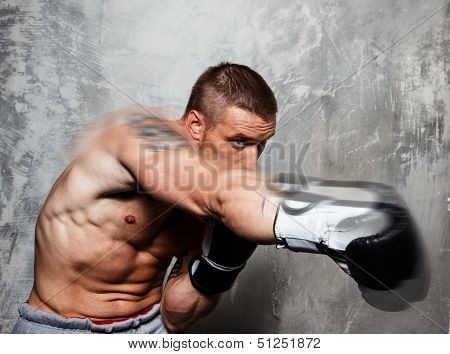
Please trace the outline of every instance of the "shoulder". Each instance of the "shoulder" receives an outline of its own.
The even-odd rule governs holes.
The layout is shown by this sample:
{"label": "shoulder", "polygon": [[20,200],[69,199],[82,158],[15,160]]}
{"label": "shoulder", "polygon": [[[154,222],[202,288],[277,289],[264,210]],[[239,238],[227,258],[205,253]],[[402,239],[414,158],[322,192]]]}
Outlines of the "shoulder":
{"label": "shoulder", "polygon": [[78,156],[86,152],[86,150],[96,150],[103,151],[118,157],[123,153],[131,152],[134,156],[139,147],[144,147],[150,145],[156,148],[168,145],[179,144],[185,140],[180,131],[179,124],[172,114],[166,112],[159,108],[143,106],[144,105],[128,105],[114,112],[105,114],[95,119],[84,128],[76,137],[71,147],[74,157]]}

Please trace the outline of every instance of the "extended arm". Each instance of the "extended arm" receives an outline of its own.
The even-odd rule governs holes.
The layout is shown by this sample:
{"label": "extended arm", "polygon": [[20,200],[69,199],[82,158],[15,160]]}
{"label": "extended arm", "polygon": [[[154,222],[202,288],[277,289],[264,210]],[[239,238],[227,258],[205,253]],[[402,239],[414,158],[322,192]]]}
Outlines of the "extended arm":
{"label": "extended arm", "polygon": [[131,125],[124,131],[118,155],[121,162],[135,177],[140,186],[153,197],[166,203],[170,206],[180,208],[199,217],[218,219],[226,225],[235,233],[251,241],[259,243],[274,243],[273,224],[275,217],[277,205],[276,198],[272,196],[265,187],[264,179],[255,171],[239,169],[230,170],[203,158],[176,130],[151,120]]}

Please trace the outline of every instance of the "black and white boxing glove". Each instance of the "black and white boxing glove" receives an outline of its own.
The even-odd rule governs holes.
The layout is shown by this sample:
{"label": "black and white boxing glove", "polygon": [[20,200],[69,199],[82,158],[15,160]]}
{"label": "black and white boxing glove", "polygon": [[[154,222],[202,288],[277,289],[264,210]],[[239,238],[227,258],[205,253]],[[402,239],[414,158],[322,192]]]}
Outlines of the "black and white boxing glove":
{"label": "black and white boxing glove", "polygon": [[189,266],[189,274],[192,285],[199,291],[206,294],[216,294],[224,292],[230,289],[238,275],[245,266],[247,261],[256,249],[257,245],[238,236],[221,223],[216,223],[205,237],[203,244],[203,255],[194,256],[191,260]]}
{"label": "black and white boxing glove", "polygon": [[279,248],[285,248],[297,252],[319,253],[328,255],[349,275],[353,277],[359,285],[376,290],[393,289],[402,281],[412,278],[416,272],[421,253],[417,231],[412,218],[397,193],[393,188],[378,183],[362,182],[354,183],[334,181],[311,181],[306,190],[291,192],[287,198],[280,202],[274,225],[274,232]]}

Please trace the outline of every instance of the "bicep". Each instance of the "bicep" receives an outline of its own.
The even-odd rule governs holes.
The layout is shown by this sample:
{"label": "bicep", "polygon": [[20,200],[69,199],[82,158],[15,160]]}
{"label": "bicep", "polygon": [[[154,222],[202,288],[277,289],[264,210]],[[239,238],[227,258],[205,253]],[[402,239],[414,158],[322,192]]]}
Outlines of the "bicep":
{"label": "bicep", "polygon": [[196,254],[201,254],[201,245],[191,249],[185,254],[179,257],[171,270],[165,287],[164,288],[161,300],[161,312],[166,325],[173,329],[180,328],[185,328],[197,320],[212,311],[220,299],[220,295],[206,295],[197,291],[191,284],[188,271],[191,258]]}
{"label": "bicep", "polygon": [[177,256],[173,265],[169,270],[163,290],[162,303],[168,308],[179,308],[180,304],[180,301],[186,303],[180,307],[185,308],[185,306],[189,309],[196,307],[200,299],[204,300],[209,298],[214,299],[215,297],[208,296],[200,291],[192,284],[189,270],[192,258],[203,254],[203,248],[204,236],[195,242],[181,254]]}

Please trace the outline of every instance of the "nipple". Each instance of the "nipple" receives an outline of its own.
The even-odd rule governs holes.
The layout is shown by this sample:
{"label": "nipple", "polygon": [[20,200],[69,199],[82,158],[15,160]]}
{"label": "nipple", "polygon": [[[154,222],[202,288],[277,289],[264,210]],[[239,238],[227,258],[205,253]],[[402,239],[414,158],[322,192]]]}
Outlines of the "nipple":
{"label": "nipple", "polygon": [[129,224],[134,224],[136,222],[136,218],[132,215],[129,215],[125,216],[125,222]]}

